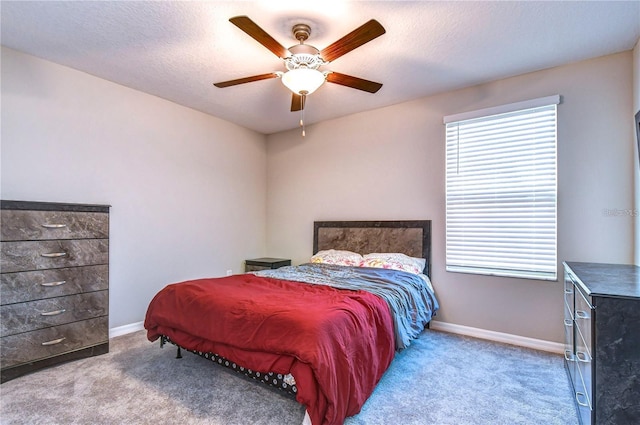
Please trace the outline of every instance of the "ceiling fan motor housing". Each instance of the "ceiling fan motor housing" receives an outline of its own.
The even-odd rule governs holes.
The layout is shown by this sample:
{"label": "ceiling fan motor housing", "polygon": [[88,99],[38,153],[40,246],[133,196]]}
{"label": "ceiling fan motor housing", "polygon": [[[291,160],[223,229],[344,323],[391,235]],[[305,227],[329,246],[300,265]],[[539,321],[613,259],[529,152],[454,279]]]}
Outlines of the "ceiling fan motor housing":
{"label": "ceiling fan motor housing", "polygon": [[288,70],[302,68],[317,69],[321,66],[327,64],[320,55],[319,50],[312,46],[304,44],[298,44],[288,49],[293,54],[285,59],[285,64]]}

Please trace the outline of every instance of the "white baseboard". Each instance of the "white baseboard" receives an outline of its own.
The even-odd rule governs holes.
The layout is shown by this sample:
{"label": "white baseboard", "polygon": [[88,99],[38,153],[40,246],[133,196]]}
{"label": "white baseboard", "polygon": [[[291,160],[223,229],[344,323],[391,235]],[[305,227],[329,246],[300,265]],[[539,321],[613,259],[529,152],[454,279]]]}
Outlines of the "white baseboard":
{"label": "white baseboard", "polygon": [[109,338],[113,338],[119,336],[134,332],[144,329],[143,321],[138,322],[109,329]]}
{"label": "white baseboard", "polygon": [[476,328],[432,320],[430,324],[430,329],[478,338],[503,343],[554,353],[560,354],[564,353],[564,344],[510,334]]}

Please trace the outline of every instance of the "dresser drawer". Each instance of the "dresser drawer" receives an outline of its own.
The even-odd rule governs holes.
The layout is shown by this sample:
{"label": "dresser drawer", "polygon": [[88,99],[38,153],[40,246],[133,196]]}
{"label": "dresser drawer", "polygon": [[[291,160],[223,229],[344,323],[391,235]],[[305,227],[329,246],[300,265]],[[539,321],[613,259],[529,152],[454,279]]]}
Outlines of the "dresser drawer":
{"label": "dresser drawer", "polygon": [[0,338],[2,349],[0,360],[0,367],[7,368],[84,348],[103,343],[108,342],[108,317],[103,317],[67,324]]}
{"label": "dresser drawer", "polygon": [[70,239],[97,239],[108,238],[109,228],[108,214],[92,212],[46,211],[1,210],[1,219],[3,223],[1,230],[1,241],[43,240]]}
{"label": "dresser drawer", "polygon": [[578,379],[577,380],[578,384],[575,389],[575,399],[577,403],[580,420],[582,425],[592,425],[593,403],[589,394],[591,385],[591,375],[590,373],[586,380],[583,374],[585,370],[585,363],[577,362]]}
{"label": "dresser drawer", "polygon": [[574,351],[574,337],[575,335],[572,322],[565,319],[564,325],[565,333],[565,347],[564,352],[565,366],[568,372],[571,384],[574,391],[576,387],[577,378],[576,361]]}
{"label": "dresser drawer", "polygon": [[28,241],[14,242],[2,242],[1,247],[0,267],[3,273],[80,266],[85,265],[108,264],[108,239],[87,239],[85,240]]}
{"label": "dresser drawer", "polygon": [[4,305],[40,299],[51,298],[74,294],[108,289],[108,265],[96,265],[71,268],[54,269],[0,274],[0,303]]}
{"label": "dresser drawer", "polygon": [[268,270],[272,268],[268,266],[255,265],[251,265],[247,264],[246,266],[245,264],[245,272]]}
{"label": "dresser drawer", "polygon": [[45,328],[107,315],[108,311],[108,291],[100,291],[80,294],[1,306],[0,311],[0,336],[3,337]]}
{"label": "dresser drawer", "polygon": [[[574,313],[575,317],[575,323],[578,331],[582,336],[584,347],[591,356],[593,356],[592,347],[592,318],[593,310],[590,303],[580,290],[576,288],[575,305],[575,309]],[[578,339],[575,343],[581,343]]]}
{"label": "dresser drawer", "polygon": [[567,318],[573,319],[574,307],[574,292],[576,289],[574,285],[573,279],[571,275],[567,272],[565,272],[564,287],[564,300],[566,309],[568,309],[569,313],[569,317]]}

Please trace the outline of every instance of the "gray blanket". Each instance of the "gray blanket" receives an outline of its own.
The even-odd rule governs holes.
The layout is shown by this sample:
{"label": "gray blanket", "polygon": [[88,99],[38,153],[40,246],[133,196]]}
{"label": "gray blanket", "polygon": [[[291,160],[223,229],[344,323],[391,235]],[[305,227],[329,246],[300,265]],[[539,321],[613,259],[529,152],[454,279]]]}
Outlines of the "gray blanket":
{"label": "gray blanket", "polygon": [[382,298],[387,302],[393,316],[396,345],[395,349],[399,351],[409,346],[410,342],[420,334],[437,310],[439,306],[427,276],[400,271],[377,268],[354,267],[307,263],[297,266],[288,266],[273,270],[265,270],[251,273],[262,276],[285,280],[332,286],[340,289],[357,290],[365,290]]}

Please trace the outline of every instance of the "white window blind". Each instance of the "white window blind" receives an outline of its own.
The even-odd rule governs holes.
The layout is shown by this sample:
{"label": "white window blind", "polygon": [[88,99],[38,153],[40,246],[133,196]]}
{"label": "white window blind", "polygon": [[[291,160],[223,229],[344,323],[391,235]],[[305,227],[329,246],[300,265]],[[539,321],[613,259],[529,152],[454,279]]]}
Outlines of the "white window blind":
{"label": "white window blind", "polygon": [[556,112],[559,95],[514,106],[532,106],[524,109],[461,120],[452,120],[455,116],[445,118],[446,127],[446,271],[553,280],[557,279],[557,203]]}

